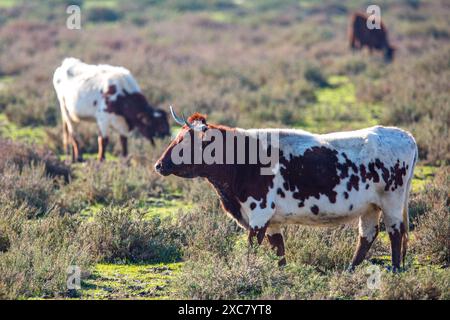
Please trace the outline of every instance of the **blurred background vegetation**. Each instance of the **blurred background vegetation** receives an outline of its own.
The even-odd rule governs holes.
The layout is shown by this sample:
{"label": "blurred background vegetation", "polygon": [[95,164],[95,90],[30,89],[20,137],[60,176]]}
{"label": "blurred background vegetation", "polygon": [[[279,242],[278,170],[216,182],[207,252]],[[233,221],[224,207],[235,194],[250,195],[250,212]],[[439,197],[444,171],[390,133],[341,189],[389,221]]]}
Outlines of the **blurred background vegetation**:
{"label": "blurred background vegetation", "polygon": [[[150,0],[134,1],[46,0],[36,1],[0,0],[0,190],[0,297],[163,298],[331,298],[347,299],[449,298],[450,221],[448,208],[450,143],[450,6],[446,0],[377,0],[391,42],[397,47],[394,63],[386,64],[381,55],[350,51],[347,37],[348,19],[353,11],[362,11],[374,1],[254,0]],[[353,226],[328,229],[286,228],[288,269],[278,270],[272,253],[265,247],[248,258],[243,232],[223,214],[213,193],[204,182],[159,177],[149,169],[169,141],[159,141],[154,149],[140,137],[133,138],[131,149],[132,157],[126,161],[117,158],[119,148],[114,143],[109,146],[108,161],[100,165],[92,161],[82,164],[66,164],[62,152],[60,112],[51,79],[55,68],[69,55],[91,63],[105,63],[124,66],[132,71],[150,103],[166,108],[170,103],[185,114],[197,111],[207,114],[211,122],[243,127],[296,127],[319,133],[362,128],[377,124],[398,126],[411,131],[417,139],[421,161],[416,173],[411,207],[412,253],[408,259],[408,271],[398,276],[385,273],[382,289],[368,292],[364,266],[352,275],[341,272],[351,257],[356,238]],[[72,292],[65,289],[66,267],[76,263],[84,268],[83,290]],[[81,124],[78,130],[85,153],[96,153],[96,127],[92,124]],[[382,266],[389,260],[389,244],[384,233],[371,251],[371,261]],[[66,29],[66,8],[70,3],[81,6],[82,30]]]}

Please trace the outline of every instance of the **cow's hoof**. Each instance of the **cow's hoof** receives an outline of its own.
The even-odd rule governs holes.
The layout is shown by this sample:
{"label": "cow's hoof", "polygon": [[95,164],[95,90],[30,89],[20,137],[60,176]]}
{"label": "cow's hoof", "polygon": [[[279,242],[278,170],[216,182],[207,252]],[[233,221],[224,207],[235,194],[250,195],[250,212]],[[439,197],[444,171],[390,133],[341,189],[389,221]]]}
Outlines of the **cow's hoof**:
{"label": "cow's hoof", "polygon": [[285,258],[283,258],[278,261],[278,266],[281,267],[285,267],[287,263],[287,262]]}
{"label": "cow's hoof", "polygon": [[403,268],[400,267],[388,266],[387,265],[386,270],[389,272],[396,273],[400,273],[404,271]]}
{"label": "cow's hoof", "polygon": [[355,270],[355,266],[352,264],[350,264],[346,269],[345,271],[349,273],[353,273]]}

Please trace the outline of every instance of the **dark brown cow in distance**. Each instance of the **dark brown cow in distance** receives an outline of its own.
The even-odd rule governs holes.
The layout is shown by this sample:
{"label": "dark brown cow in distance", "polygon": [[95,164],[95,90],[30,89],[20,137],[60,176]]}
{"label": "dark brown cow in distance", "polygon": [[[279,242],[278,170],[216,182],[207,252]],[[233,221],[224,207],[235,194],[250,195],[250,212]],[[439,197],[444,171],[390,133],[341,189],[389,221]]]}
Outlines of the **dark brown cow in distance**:
{"label": "dark brown cow in distance", "polygon": [[395,271],[400,267],[401,257],[405,258],[408,226],[408,198],[414,168],[417,158],[417,146],[413,137],[407,132],[397,128],[377,126],[361,130],[318,135],[299,130],[279,129],[252,129],[248,130],[207,123],[205,115],[195,114],[187,119],[178,117],[171,108],[175,121],[183,126],[178,135],[171,143],[155,165],[155,170],[163,176],[174,175],[185,178],[205,177],[216,190],[221,200],[224,210],[249,232],[249,241],[252,245],[254,237],[260,244],[266,236],[281,258],[280,264],[286,264],[281,226],[287,224],[303,224],[317,226],[332,226],[359,219],[359,242],[352,261],[351,269],[361,263],[378,233],[381,214],[391,241],[392,261]]}
{"label": "dark brown cow in distance", "polygon": [[380,22],[380,29],[370,29],[367,27],[368,15],[360,12],[355,12],[352,16],[350,20],[349,37],[351,49],[362,49],[367,46],[371,54],[373,50],[383,51],[385,60],[389,62],[393,60],[394,56],[395,48],[389,43],[387,30],[383,22]]}

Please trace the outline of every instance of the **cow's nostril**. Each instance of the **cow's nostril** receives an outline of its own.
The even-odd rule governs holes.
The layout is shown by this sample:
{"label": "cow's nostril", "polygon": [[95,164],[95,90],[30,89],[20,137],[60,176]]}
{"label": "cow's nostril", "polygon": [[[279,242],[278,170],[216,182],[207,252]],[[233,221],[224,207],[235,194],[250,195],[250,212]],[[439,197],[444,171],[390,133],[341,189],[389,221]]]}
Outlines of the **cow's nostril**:
{"label": "cow's nostril", "polygon": [[160,162],[155,165],[155,170],[158,171],[162,168],[162,164]]}

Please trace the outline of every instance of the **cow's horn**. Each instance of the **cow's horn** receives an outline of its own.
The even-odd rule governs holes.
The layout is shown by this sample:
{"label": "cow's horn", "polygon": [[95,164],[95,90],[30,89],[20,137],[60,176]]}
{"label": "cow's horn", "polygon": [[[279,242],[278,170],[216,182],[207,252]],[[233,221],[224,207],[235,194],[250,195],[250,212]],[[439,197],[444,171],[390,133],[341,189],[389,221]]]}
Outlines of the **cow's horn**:
{"label": "cow's horn", "polygon": [[180,125],[183,126],[185,124],[185,120],[183,116],[183,119],[178,116],[177,115],[174,110],[172,106],[170,106],[170,111],[172,116],[175,121],[176,122]]}

